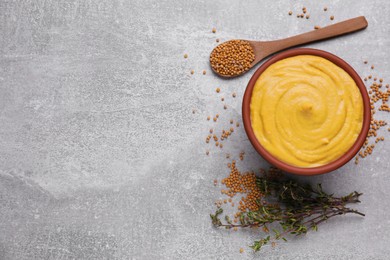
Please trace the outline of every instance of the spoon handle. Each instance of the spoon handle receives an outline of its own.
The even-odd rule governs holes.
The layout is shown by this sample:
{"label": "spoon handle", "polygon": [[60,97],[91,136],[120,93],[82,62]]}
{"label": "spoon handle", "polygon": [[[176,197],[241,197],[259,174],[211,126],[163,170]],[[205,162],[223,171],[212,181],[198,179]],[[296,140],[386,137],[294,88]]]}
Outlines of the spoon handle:
{"label": "spoon handle", "polygon": [[348,20],[337,23],[312,31],[284,39],[273,41],[267,42],[267,49],[268,55],[287,48],[303,44],[321,40],[330,38],[364,29],[368,26],[368,22],[364,16],[353,18]]}

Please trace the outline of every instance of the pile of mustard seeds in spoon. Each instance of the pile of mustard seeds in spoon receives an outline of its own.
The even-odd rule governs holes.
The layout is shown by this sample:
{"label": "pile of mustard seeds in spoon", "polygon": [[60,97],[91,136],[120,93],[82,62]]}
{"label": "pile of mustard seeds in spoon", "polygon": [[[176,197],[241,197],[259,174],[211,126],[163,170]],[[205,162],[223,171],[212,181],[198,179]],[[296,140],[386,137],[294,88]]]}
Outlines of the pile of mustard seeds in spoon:
{"label": "pile of mustard seeds in spoon", "polygon": [[254,50],[253,49],[248,41],[240,40],[231,40],[217,46],[212,52],[210,56],[210,64],[214,71],[221,75],[226,76],[237,76],[250,69],[251,65],[255,58]]}

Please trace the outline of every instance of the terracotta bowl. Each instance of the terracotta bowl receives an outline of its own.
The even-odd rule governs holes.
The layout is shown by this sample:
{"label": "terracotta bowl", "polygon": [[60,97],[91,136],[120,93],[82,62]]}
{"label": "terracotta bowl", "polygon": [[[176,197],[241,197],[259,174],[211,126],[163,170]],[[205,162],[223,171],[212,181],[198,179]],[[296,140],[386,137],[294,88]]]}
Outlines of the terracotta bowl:
{"label": "terracotta bowl", "polygon": [[[322,174],[335,170],[342,166],[352,159],[358,152],[362,146],[366,138],[370,125],[371,117],[370,100],[363,82],[355,70],[346,62],[340,58],[330,53],[321,50],[305,48],[299,48],[282,52],[274,56],[259,67],[250,80],[248,84],[243,98],[242,111],[244,127],[250,141],[258,153],[271,164],[289,173],[308,176]],[[278,61],[290,57],[296,56],[299,55],[312,55],[324,58],[332,62],[346,71],[355,81],[361,93],[363,101],[363,126],[359,135],[353,146],[343,155],[336,160],[328,164],[321,166],[309,168],[296,167],[288,164],[278,159],[269,153],[260,143],[255,136],[254,132],[251,125],[250,112],[250,107],[252,92],[256,82],[259,77],[269,66]]]}

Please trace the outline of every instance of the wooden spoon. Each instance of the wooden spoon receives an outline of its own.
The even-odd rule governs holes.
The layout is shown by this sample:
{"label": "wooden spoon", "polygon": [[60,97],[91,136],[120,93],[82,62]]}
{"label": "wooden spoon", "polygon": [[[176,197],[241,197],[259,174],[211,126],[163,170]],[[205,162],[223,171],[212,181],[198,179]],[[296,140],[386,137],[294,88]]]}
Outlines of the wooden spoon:
{"label": "wooden spoon", "polygon": [[[330,38],[342,35],[361,30],[367,27],[368,23],[364,16],[362,16],[355,18],[351,19],[341,22],[337,23],[312,31],[287,38],[278,40],[270,41],[248,41],[251,45],[254,51],[255,57],[254,61],[251,64],[250,68],[254,67],[256,64],[268,56],[282,50],[295,46]],[[249,70],[244,71],[240,74],[236,75],[220,75],[212,66],[212,70],[217,74],[223,77],[234,77],[243,74]]]}

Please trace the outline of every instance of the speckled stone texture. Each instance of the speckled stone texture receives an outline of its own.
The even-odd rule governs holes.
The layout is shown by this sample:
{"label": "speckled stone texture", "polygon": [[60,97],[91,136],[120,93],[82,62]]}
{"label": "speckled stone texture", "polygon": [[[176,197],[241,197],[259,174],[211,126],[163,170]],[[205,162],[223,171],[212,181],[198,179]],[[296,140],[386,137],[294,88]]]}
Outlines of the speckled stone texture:
{"label": "speckled stone texture", "polygon": [[[390,80],[390,0],[338,0],[319,1],[273,0],[249,1],[133,0],[129,1],[71,0],[0,0],[0,259],[280,259],[390,259],[390,159],[390,133],[382,131],[387,141],[379,143],[371,156],[356,166],[351,162],[333,173],[304,180],[314,182],[322,182],[325,189],[340,195],[356,190],[364,193],[359,209],[368,215],[364,218],[351,216],[332,220],[320,227],[319,232],[296,238],[275,248],[266,247],[263,252],[254,255],[247,247],[258,235],[252,231],[232,232],[214,229],[208,216],[214,209],[213,202],[221,197],[218,187],[213,187],[213,180],[223,178],[228,174],[226,153],[237,159],[239,152],[246,151],[245,160],[237,165],[243,170],[255,170],[268,165],[252,148],[241,125],[228,140],[222,150],[210,145],[210,156],[204,155],[207,147],[204,141],[210,126],[219,131],[228,126],[230,118],[241,122],[241,100],[246,85],[253,71],[239,78],[226,81],[211,74],[207,58],[218,37],[222,41],[234,38],[272,40],[311,30],[313,26],[330,24],[329,15],[335,15],[335,22],[365,14],[370,24],[367,30],[338,39],[307,45],[334,53],[347,61],[363,76],[371,74]],[[305,5],[311,19],[297,19],[295,15]],[[206,116],[220,114],[219,123],[207,122]],[[390,121],[390,114],[378,113],[378,117]],[[229,109],[223,110],[222,95]],[[214,93],[216,86],[221,88],[221,94]],[[238,92],[235,100],[230,96],[233,91]],[[217,34],[210,33],[213,27],[217,28]],[[371,71],[369,64],[375,64],[375,70]],[[240,246],[246,249],[244,253],[239,253]],[[290,9],[294,16],[287,16]],[[188,60],[182,57],[188,52]]]}

